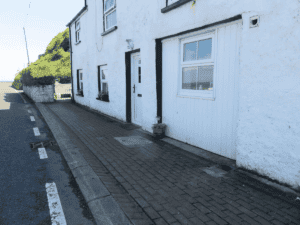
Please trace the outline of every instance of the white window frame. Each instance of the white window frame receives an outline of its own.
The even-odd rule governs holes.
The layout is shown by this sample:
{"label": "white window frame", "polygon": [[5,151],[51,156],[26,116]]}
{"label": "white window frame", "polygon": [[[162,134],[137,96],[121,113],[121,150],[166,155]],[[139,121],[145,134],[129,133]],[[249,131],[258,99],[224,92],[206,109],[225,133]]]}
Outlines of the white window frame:
{"label": "white window frame", "polygon": [[168,0],[167,6],[171,5],[176,2],[181,1],[179,0]]}
{"label": "white window frame", "polygon": [[[215,87],[216,75],[216,49],[217,51],[216,44],[217,30],[213,31],[213,32],[195,36],[180,39],[180,57],[179,70],[180,68],[178,79],[178,89],[177,96],[180,97],[195,97],[213,99],[215,98],[215,93],[216,85]],[[210,66],[211,65],[215,66],[214,67],[213,76],[213,90],[194,90],[182,89],[182,82],[183,68],[188,67]],[[184,54],[184,44],[197,41],[197,42],[203,40],[208,39],[212,38],[212,47],[211,58],[209,59],[202,59],[184,62],[183,60]]]}
{"label": "white window frame", "polygon": [[[100,69],[100,78],[101,92],[103,91],[103,83],[106,83],[108,91],[109,94],[109,92],[108,77],[107,77],[109,73],[108,72],[108,67],[106,66],[101,66]],[[103,70],[107,71],[106,72],[105,76],[105,80],[103,81],[102,77],[103,73]]]}
{"label": "white window frame", "polygon": [[[75,23],[75,29],[76,43],[78,43],[80,41],[80,20],[77,20]],[[79,26],[77,25],[78,23],[79,25]]]}
{"label": "white window frame", "polygon": [[117,23],[111,27],[107,28],[107,16],[111,14],[116,11],[116,0],[114,0],[114,2],[113,6],[108,9],[105,11],[105,2],[109,0],[104,0],[104,17],[105,27],[105,31],[106,31],[113,27],[117,25]]}

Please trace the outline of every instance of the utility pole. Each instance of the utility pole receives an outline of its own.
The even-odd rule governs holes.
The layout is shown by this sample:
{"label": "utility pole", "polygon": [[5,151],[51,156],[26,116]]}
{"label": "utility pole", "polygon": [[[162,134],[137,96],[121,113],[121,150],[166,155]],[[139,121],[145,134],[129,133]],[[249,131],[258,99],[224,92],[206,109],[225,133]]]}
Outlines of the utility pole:
{"label": "utility pole", "polygon": [[23,26],[25,39],[27,53],[28,59],[28,67],[30,63],[29,62],[29,57],[27,45],[26,36],[25,32],[25,28]]}

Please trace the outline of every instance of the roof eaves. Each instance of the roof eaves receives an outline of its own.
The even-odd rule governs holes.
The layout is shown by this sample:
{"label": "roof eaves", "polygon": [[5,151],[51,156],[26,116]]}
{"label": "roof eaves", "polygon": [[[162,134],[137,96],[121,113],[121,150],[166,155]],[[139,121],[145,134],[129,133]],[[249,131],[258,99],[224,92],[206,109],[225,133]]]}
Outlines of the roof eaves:
{"label": "roof eaves", "polygon": [[82,8],[79,12],[80,13],[76,13],[78,14],[65,26],[69,27],[71,23],[72,24],[85,10],[87,10],[88,7],[86,6]]}

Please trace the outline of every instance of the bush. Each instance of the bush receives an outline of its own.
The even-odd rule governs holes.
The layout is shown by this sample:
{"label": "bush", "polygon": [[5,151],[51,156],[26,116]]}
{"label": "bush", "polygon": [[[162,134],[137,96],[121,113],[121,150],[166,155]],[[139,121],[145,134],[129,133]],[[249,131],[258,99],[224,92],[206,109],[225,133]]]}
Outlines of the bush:
{"label": "bush", "polygon": [[33,77],[31,74],[31,70],[29,69],[23,74],[22,79],[22,84],[26,86],[39,86],[50,85],[55,83],[55,77],[51,76],[39,76]]}
{"label": "bush", "polygon": [[38,85],[36,86],[54,84],[56,79],[60,80],[61,83],[70,83],[71,81],[70,52],[66,52],[63,47],[67,47],[61,44],[63,42],[67,43],[66,39],[69,38],[69,27],[65,31],[60,33],[53,38],[47,47],[45,54],[33,63],[32,63],[26,68],[19,72],[15,78],[12,86],[19,90],[22,90],[23,85],[29,86]]}

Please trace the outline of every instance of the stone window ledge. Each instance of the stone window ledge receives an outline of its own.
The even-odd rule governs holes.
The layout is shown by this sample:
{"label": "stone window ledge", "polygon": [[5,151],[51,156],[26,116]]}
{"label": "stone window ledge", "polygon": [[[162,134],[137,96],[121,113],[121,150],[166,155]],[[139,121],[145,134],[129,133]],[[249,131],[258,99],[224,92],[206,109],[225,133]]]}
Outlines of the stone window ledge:
{"label": "stone window ledge", "polygon": [[101,34],[101,36],[104,36],[116,30],[117,28],[117,26],[115,26],[106,31]]}
{"label": "stone window ledge", "polygon": [[103,100],[100,98],[96,98],[97,100],[105,102],[109,102],[109,100]]}
{"label": "stone window ledge", "polygon": [[170,5],[165,7],[166,8],[161,9],[161,13],[166,13],[185,4],[191,1],[194,1],[192,0],[179,0],[179,1],[174,3]]}
{"label": "stone window ledge", "polygon": [[74,44],[77,45],[81,43],[81,41],[79,41]]}

